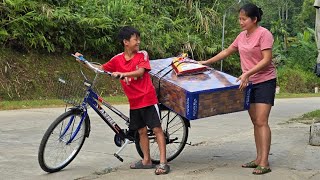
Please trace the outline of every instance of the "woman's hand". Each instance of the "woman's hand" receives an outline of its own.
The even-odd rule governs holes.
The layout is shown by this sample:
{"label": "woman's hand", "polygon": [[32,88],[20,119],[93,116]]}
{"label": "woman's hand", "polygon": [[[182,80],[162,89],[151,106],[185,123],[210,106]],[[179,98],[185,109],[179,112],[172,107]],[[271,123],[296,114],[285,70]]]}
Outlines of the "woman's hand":
{"label": "woman's hand", "polygon": [[241,91],[245,89],[249,84],[249,77],[247,73],[243,73],[242,75],[237,78],[236,82],[240,81],[240,85],[239,88]]}
{"label": "woman's hand", "polygon": [[198,63],[203,65],[207,65],[209,63],[206,61],[198,61]]}

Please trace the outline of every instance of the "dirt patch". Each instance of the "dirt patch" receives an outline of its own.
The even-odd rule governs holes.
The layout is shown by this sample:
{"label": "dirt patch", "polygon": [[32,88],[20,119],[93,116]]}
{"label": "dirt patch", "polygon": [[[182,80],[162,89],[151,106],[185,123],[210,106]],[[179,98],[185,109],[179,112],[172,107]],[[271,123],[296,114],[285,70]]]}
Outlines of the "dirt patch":
{"label": "dirt patch", "polygon": [[203,168],[190,171],[186,174],[190,175],[194,175],[201,174],[207,172],[211,172],[215,170],[217,168],[215,167],[207,167]]}
{"label": "dirt patch", "polygon": [[315,123],[320,123],[320,119],[318,118],[309,119],[299,118],[293,118],[289,120],[284,123],[279,123],[281,124],[285,124],[296,123],[300,123],[309,125]]}
{"label": "dirt patch", "polygon": [[99,171],[95,171],[95,172],[87,176],[82,177],[74,179],[77,180],[89,180],[96,179],[103,175],[110,174],[108,173],[116,172],[117,170],[117,168],[106,168],[104,169]]}
{"label": "dirt patch", "polygon": [[192,144],[190,145],[192,146],[207,146],[208,144],[208,142],[207,141],[203,141],[198,143]]}

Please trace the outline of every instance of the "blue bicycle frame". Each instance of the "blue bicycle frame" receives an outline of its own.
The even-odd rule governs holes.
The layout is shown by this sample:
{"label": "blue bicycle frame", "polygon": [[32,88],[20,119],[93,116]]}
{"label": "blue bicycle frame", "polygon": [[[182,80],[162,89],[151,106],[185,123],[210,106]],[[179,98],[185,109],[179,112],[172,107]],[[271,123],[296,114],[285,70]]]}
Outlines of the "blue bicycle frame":
{"label": "blue bicycle frame", "polygon": [[[87,86],[87,91],[84,99],[80,106],[73,108],[77,108],[81,110],[82,112],[80,123],[78,124],[77,128],[71,136],[67,143],[68,144],[72,142],[81,128],[81,125],[88,115],[87,110],[87,105],[90,105],[94,110],[108,125],[118,136],[124,139],[126,136],[124,133],[114,120],[106,112],[101,106],[102,103],[105,106],[124,120],[125,120],[128,126],[130,121],[129,118],[117,109],[107,102],[100,96],[99,96],[95,93],[91,87],[91,83],[85,82],[85,86]],[[60,136],[60,140],[64,136],[70,127],[74,119],[74,116],[72,116],[66,127],[63,131]]]}

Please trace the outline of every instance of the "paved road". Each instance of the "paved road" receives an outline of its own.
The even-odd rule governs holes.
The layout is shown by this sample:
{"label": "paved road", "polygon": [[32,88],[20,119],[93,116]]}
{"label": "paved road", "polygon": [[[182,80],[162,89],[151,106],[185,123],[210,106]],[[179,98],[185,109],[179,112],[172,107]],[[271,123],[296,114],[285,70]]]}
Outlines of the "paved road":
{"label": "paved road", "polygon": [[[200,119],[192,121],[188,140],[192,145],[185,148],[180,156],[171,162],[172,172],[160,179],[284,179],[320,179],[320,147],[308,145],[309,126],[297,123],[285,123],[288,119],[316,109],[320,109],[320,98],[302,98],[300,99],[283,99],[277,100],[271,113],[270,124],[272,131],[272,145],[270,155],[270,161],[273,172],[259,177],[251,174],[252,169],[244,169],[239,166],[243,163],[253,159],[255,152],[252,127],[246,111]],[[122,163],[111,155],[118,150],[113,143],[113,134],[95,114],[90,114],[92,121],[92,131],[83,148],[74,161],[62,171],[52,174],[47,174],[40,169],[37,160],[37,152],[40,141],[47,127],[65,109],[59,108],[51,109],[36,109],[5,111],[0,111],[0,179],[61,179],[143,179],[147,177],[151,179],[160,178],[153,175],[153,170],[132,170],[128,168],[129,163],[139,158],[133,145],[129,145],[121,155],[126,161]],[[128,114],[128,105],[118,105],[118,109]]]}

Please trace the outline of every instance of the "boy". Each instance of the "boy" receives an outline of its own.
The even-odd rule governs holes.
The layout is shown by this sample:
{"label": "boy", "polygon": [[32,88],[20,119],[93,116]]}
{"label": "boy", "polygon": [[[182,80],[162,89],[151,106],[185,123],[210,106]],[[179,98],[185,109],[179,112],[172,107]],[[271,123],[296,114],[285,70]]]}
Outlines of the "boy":
{"label": "boy", "polygon": [[[130,106],[130,123],[129,128],[132,130],[138,130],[140,138],[140,144],[144,155],[143,159],[134,163],[129,167],[132,169],[148,169],[153,168],[150,155],[149,145],[149,141],[147,133],[147,125],[155,133],[160,152],[160,165],[156,166],[155,174],[159,175],[162,174],[166,174],[171,170],[166,160],[166,144],[164,134],[162,130],[160,121],[157,96],[150,77],[149,72],[151,69],[148,55],[146,51],[139,51],[140,39],[140,32],[134,28],[129,26],[124,26],[119,33],[118,38],[124,48],[124,52],[114,56],[111,60],[104,64],[99,68],[112,73],[113,77],[120,77],[120,79],[124,92],[128,98]],[[75,56],[80,56],[80,53],[76,53]]]}

